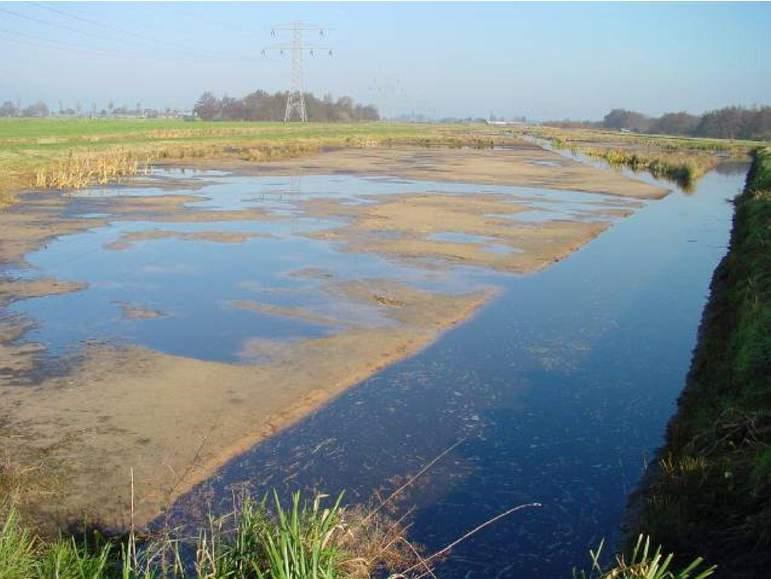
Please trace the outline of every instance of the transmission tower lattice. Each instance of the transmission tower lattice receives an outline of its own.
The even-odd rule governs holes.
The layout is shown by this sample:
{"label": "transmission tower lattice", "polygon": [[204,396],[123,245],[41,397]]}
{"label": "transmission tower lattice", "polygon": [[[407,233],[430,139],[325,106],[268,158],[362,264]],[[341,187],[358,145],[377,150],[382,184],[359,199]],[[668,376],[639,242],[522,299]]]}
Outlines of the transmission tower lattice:
{"label": "transmission tower lattice", "polygon": [[304,96],[304,86],[303,63],[304,55],[306,50],[310,56],[314,56],[316,51],[328,51],[328,55],[332,56],[332,48],[305,42],[305,33],[309,31],[318,32],[321,37],[325,36],[328,29],[311,25],[307,25],[300,21],[296,21],[286,25],[272,27],[271,35],[275,37],[282,33],[291,33],[291,42],[281,43],[266,47],[262,51],[263,55],[270,51],[277,51],[282,55],[287,51],[291,51],[292,61],[291,87],[288,93],[285,112],[284,122],[289,122],[295,120],[307,123],[308,119]]}

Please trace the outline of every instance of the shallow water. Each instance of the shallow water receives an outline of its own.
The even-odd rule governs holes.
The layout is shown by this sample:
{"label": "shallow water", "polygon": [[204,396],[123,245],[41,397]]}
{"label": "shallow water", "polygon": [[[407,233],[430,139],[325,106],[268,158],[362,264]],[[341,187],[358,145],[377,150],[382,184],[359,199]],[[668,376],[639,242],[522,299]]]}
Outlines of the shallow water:
{"label": "shallow water", "polygon": [[[342,222],[305,216],[301,202],[313,199],[333,199],[353,204],[370,203],[379,196],[406,193],[493,193],[511,196],[513,202],[538,208],[540,222],[559,218],[567,212],[593,214],[625,202],[610,196],[522,187],[507,187],[344,175],[314,175],[299,177],[234,175],[223,171],[158,170],[128,185],[97,187],[75,193],[66,215],[77,218],[107,220],[108,224],[80,233],[59,237],[26,256],[29,269],[5,271],[13,277],[28,278],[46,276],[88,284],[82,291],[15,302],[8,310],[36,322],[23,339],[44,344],[49,358],[79,352],[86,343],[136,344],[171,354],[228,362],[242,362],[241,347],[250,338],[289,340],[322,336],[339,331],[340,326],[240,309],[232,303],[247,300],[278,307],[301,307],[322,317],[346,307],[345,322],[379,326],[389,322],[376,308],[346,301],[324,289],[330,277],[337,281],[386,278],[433,291],[455,292],[469,290],[492,277],[486,272],[455,269],[440,272],[367,254],[340,251],[336,244],[306,236],[312,232],[339,226]],[[199,198],[186,204],[193,210],[219,211],[258,208],[272,214],[265,220],[177,223],[110,220],[109,214],[92,211],[90,199],[118,196],[158,196],[173,194]],[[212,233],[250,234],[247,240],[229,243],[191,238],[190,234]],[[123,236],[157,231],[189,236],[141,239],[116,247]],[[494,238],[484,238],[486,252],[499,253],[512,250],[494,243]],[[478,237],[450,232],[451,242],[476,243]],[[311,267],[324,272],[326,277],[298,276],[293,273]],[[148,317],[125,316],[127,307],[153,313]]]}
{"label": "shallow water", "polygon": [[651,202],[567,259],[540,273],[502,280],[506,290],[469,322],[449,333],[421,353],[375,375],[307,419],[230,462],[212,480],[178,502],[172,513],[178,521],[191,517],[191,506],[212,491],[215,505],[227,510],[233,487],[245,484],[258,496],[267,490],[319,489],[331,494],[345,490],[348,501],[367,500],[375,490],[395,488],[386,481],[414,473],[458,440],[462,442],[423,477],[401,501],[401,508],[416,507],[410,537],[433,552],[478,524],[515,505],[535,501],[544,507],[519,512],[462,543],[439,568],[439,577],[568,577],[573,566],[586,566],[588,550],[601,540],[615,541],[626,501],[660,442],[686,374],[712,272],[727,249],[732,212],[730,200],[743,185],[743,174],[713,172],[702,179],[692,194],[676,191],[661,201]]}
{"label": "shallow water", "polygon": [[[367,500],[375,490],[393,488],[393,479],[413,473],[457,441],[463,441],[403,498],[402,507],[416,506],[411,538],[436,550],[491,516],[522,502],[540,501],[544,508],[519,512],[458,547],[440,569],[440,577],[564,577],[603,536],[613,541],[626,498],[639,479],[644,463],[659,443],[686,373],[711,273],[726,249],[732,208],[726,201],[739,190],[744,176],[730,170],[706,176],[692,195],[678,193],[648,204],[579,192],[338,175],[253,177],[213,171],[158,171],[142,180],[142,186],[98,188],[79,193],[67,210],[69,215],[99,221],[92,230],[55,239],[26,257],[32,268],[4,272],[19,277],[49,276],[87,283],[82,291],[15,302],[8,310],[36,322],[22,339],[43,343],[51,357],[77,352],[89,341],[143,345],[166,353],[240,363],[243,342],[254,337],[289,340],[337,332],[337,326],[238,309],[232,303],[243,299],[278,307],[301,307],[319,315],[344,313],[347,320],[368,325],[393,323],[375,308],[324,291],[327,281],[385,278],[436,291],[458,292],[492,281],[505,290],[475,317],[416,356],[375,375],[292,428],[228,463],[211,481],[178,502],[172,513],[180,520],[190,520],[191,505],[211,490],[219,507],[229,509],[232,486],[248,483],[258,495],[275,486],[281,491],[317,488],[333,494],[345,488],[348,501]],[[491,193],[508,195],[531,210],[513,215],[513,220],[597,219],[609,210],[643,207],[575,254],[539,274],[516,277],[490,273],[480,268],[426,268],[369,254],[343,252],[333,243],[304,235],[340,223],[303,215],[300,201],[329,197],[351,204],[372,203],[372,196],[406,192]],[[111,220],[88,203],[91,198],[118,195],[162,195],[171,193],[196,196],[189,206],[216,211],[258,207],[274,214],[270,220],[173,223]],[[437,240],[477,244],[489,251],[508,251],[485,237],[445,232]],[[153,230],[189,235],[132,241],[121,250],[109,247],[124,236]],[[235,244],[189,238],[201,232],[247,233],[253,237]],[[125,316],[127,306],[159,314],[149,320]]]}

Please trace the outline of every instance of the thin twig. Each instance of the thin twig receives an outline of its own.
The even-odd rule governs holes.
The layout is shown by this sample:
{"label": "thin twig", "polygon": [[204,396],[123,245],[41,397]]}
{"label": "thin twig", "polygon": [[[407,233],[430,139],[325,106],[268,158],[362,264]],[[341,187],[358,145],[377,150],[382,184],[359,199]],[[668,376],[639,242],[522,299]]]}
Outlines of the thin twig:
{"label": "thin twig", "polygon": [[398,537],[404,544],[408,546],[418,560],[418,566],[423,566],[426,571],[420,576],[429,575],[434,579],[438,579],[437,578],[430,566],[428,564],[428,560],[423,558],[411,542],[407,540],[403,537]]}
{"label": "thin twig", "polygon": [[390,501],[412,484],[442,458],[456,448],[468,438],[464,437],[459,440],[438,455],[405,483],[388,496],[381,504],[368,514],[363,520],[364,523],[377,513]]}
{"label": "thin twig", "polygon": [[[457,539],[442,549],[436,552],[424,560],[426,563],[446,553],[463,541],[467,539],[481,530],[501,519],[520,510],[528,508],[537,508],[543,505],[540,503],[534,502],[516,506],[484,522]],[[421,564],[414,565],[401,573],[407,573],[413,570]],[[425,573],[418,578],[425,576]]]}

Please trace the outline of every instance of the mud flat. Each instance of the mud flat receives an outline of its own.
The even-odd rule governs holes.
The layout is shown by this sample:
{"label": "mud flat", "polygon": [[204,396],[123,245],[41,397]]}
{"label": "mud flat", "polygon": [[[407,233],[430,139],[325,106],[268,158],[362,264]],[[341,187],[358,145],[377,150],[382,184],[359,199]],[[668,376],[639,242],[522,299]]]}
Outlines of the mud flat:
{"label": "mud flat", "polygon": [[[135,185],[73,196],[33,193],[0,215],[0,398],[0,442],[14,461],[45,465],[58,474],[61,497],[45,506],[61,517],[85,514],[113,525],[124,524],[128,515],[129,471],[134,471],[137,522],[149,520],[195,483],[213,474],[225,461],[304,416],[355,383],[432,343],[441,333],[468,318],[496,293],[489,276],[530,272],[563,258],[639,206],[637,199],[660,197],[664,191],[617,174],[575,164],[539,165],[534,160],[552,160],[552,154],[530,146],[507,151],[405,150],[335,151],[302,161],[239,168],[232,173],[186,175],[175,188],[167,177],[144,178]],[[280,173],[327,174],[315,184],[350,192],[265,195],[284,186],[273,182]],[[598,195],[495,189],[501,183],[605,193]],[[390,178],[365,179],[363,173]]]}
{"label": "mud flat", "polygon": [[333,172],[366,174],[395,175],[418,180],[459,181],[489,184],[539,187],[553,189],[566,189],[644,199],[662,198],[669,190],[625,177],[615,172],[600,169],[568,159],[533,144],[522,143],[516,146],[497,150],[492,150],[402,147],[356,150],[344,149],[326,152],[314,156],[271,163],[257,167],[233,161],[229,166],[243,170],[268,171],[278,174],[325,173]]}
{"label": "mud flat", "polygon": [[521,273],[537,270],[564,257],[602,232],[611,222],[550,221],[538,223],[516,222],[509,218],[527,210],[526,204],[516,204],[501,196],[478,195],[474,196],[429,194],[415,196],[408,194],[390,197],[362,207],[346,205],[338,201],[322,200],[308,203],[306,209],[313,215],[332,217],[348,216],[351,221],[342,227],[309,234],[320,239],[340,241],[347,251],[377,253],[394,257],[421,260],[431,256],[449,263],[459,263]]}
{"label": "mud flat", "polygon": [[[485,292],[453,297],[418,292],[390,284],[388,289],[401,305],[392,307],[403,324],[390,329],[353,328],[330,337],[281,343],[273,340],[253,340],[245,342],[242,355],[245,360],[258,360],[260,364],[225,364],[163,354],[142,347],[88,346],[69,374],[39,381],[33,388],[9,385],[2,386],[3,407],[13,415],[4,417],[3,446],[28,462],[45,461],[66,483],[65,513],[73,508],[114,524],[127,523],[129,471],[133,467],[138,500],[137,521],[146,521],[157,514],[177,494],[213,472],[225,460],[308,413],[333,396],[389,364],[411,354],[436,338],[439,333],[469,316],[491,295]],[[0,362],[8,368],[8,352]],[[23,352],[19,349],[12,354],[18,358]]]}

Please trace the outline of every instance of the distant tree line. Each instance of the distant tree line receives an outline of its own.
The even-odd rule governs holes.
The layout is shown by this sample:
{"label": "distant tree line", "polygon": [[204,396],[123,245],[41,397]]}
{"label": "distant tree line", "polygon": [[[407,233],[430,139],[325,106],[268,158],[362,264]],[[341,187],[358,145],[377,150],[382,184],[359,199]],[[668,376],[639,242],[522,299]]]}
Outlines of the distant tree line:
{"label": "distant tree line", "polygon": [[4,101],[0,107],[0,117],[14,117],[18,116],[31,117],[47,117],[49,114],[49,107],[43,102],[37,102],[22,108],[21,105],[17,105],[10,101]]}
{"label": "distant tree line", "polygon": [[65,107],[60,101],[58,110],[51,110],[46,103],[39,101],[26,106],[10,101],[5,101],[0,106],[0,117],[46,117],[50,116],[69,117],[79,117],[96,118],[100,117],[143,118],[187,118],[190,114],[170,108],[163,109],[145,108],[138,102],[134,108],[125,105],[116,107],[111,101],[105,108],[98,110],[95,103],[87,113],[83,111],[79,102],[75,108]]}
{"label": "distant tree line", "polygon": [[624,109],[612,109],[600,123],[591,122],[569,121],[544,123],[551,126],[604,128],[618,130],[628,130],[637,132],[702,137],[759,140],[771,139],[771,106],[767,106],[747,108],[732,106],[707,112],[702,115],[693,115],[686,112],[667,113],[659,117],[651,117],[638,112]]}
{"label": "distant tree line", "polygon": [[[194,113],[203,120],[226,121],[283,121],[288,93],[284,92],[269,93],[265,91],[258,90],[239,99],[227,96],[218,98],[210,92],[205,92],[198,100],[194,108]],[[304,93],[307,116],[310,120],[320,122],[346,122],[379,120],[380,116],[376,106],[356,104],[351,98],[344,96],[335,100],[329,93],[320,99],[310,93]]]}

